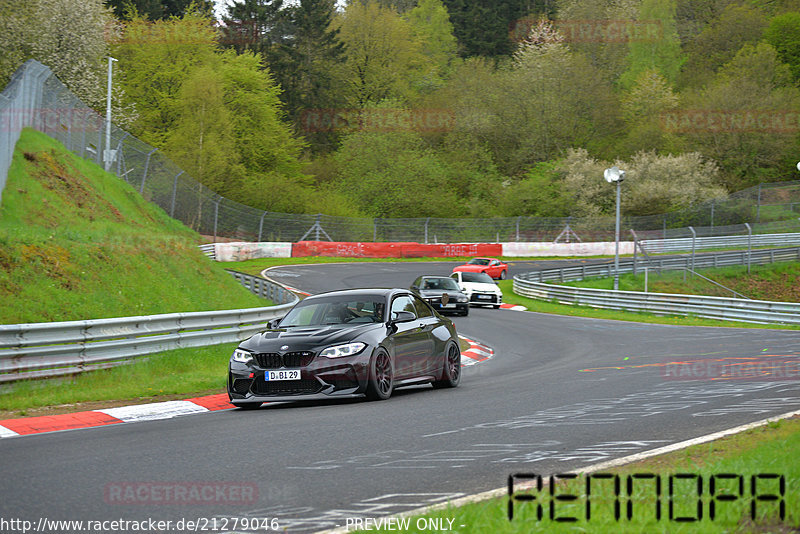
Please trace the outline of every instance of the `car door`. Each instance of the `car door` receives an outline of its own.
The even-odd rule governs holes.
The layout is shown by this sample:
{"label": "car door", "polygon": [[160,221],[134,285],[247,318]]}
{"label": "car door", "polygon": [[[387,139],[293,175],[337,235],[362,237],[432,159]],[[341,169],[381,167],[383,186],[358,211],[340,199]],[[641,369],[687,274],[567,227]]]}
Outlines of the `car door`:
{"label": "car door", "polygon": [[390,309],[390,317],[393,317],[396,311],[407,311],[413,313],[416,318],[412,321],[395,323],[393,328],[394,332],[389,335],[395,354],[395,376],[399,379],[407,378],[419,374],[419,364],[429,349],[429,334],[424,331],[424,324],[417,316],[416,306],[411,295],[399,295],[393,299]]}
{"label": "car door", "polygon": [[500,274],[500,262],[497,260],[490,260],[489,264],[489,268],[487,270],[487,274],[493,278],[499,278]]}
{"label": "car door", "polygon": [[434,331],[440,324],[440,320],[433,311],[430,306],[419,298],[415,296],[413,300],[417,311],[418,321],[424,335],[424,340],[421,340],[420,348],[425,350],[414,355],[415,360],[414,365],[415,374],[422,375],[431,374],[440,363],[438,359],[438,352],[436,349],[436,341]]}

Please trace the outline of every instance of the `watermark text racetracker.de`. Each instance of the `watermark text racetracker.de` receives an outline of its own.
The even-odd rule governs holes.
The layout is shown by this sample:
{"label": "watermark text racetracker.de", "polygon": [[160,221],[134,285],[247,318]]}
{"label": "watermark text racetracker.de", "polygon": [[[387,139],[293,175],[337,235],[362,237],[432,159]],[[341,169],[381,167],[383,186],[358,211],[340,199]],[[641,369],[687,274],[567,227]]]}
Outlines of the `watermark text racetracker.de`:
{"label": "watermark text racetracker.de", "polygon": [[219,504],[242,505],[248,505],[258,501],[258,486],[254,483],[224,482],[199,482],[195,481],[179,482],[136,482],[116,482],[107,484],[104,488],[104,499],[106,503],[116,505],[215,505]]}
{"label": "watermark text racetracker.de", "polygon": [[696,109],[665,112],[659,116],[662,130],[675,133],[754,133],[797,134],[800,130],[800,112],[789,110],[727,110]]}
{"label": "watermark text racetracker.de", "polygon": [[308,133],[323,132],[337,132],[341,133],[368,132],[384,133],[391,132],[444,132],[452,130],[455,124],[455,115],[452,109],[402,109],[376,108],[372,109],[307,109],[302,112],[300,122],[302,130]]}
{"label": "watermark text racetracker.de", "polygon": [[152,518],[138,519],[107,519],[97,520],[53,519],[42,517],[35,520],[0,517],[0,532],[10,534],[35,532],[53,534],[81,532],[104,534],[119,532],[159,533],[164,532],[174,533],[185,532],[226,532],[240,530],[251,532],[274,532],[283,530],[277,518],[207,517],[186,518],[175,520],[161,520]]}

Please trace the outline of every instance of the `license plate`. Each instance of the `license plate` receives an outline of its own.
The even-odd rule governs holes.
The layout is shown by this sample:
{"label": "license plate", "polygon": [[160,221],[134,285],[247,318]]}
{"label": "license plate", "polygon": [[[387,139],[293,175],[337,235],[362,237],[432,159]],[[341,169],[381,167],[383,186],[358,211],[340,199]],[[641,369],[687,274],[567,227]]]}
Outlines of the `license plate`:
{"label": "license plate", "polygon": [[286,369],[284,370],[270,370],[265,373],[265,377],[266,381],[283,381],[300,380],[301,376],[301,369]]}
{"label": "license plate", "polygon": [[440,305],[441,308],[455,308],[456,306],[457,305],[453,303],[449,303],[445,305]]}
{"label": "license plate", "polygon": [[490,295],[477,295],[476,298],[481,299],[490,299],[493,297]]}

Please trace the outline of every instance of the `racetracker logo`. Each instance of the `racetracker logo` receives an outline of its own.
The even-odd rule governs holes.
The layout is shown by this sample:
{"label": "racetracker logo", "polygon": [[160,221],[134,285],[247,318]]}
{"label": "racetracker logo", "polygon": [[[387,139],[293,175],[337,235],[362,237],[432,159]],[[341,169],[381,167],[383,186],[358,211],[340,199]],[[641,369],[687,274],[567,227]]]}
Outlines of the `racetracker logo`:
{"label": "racetracker logo", "polygon": [[94,111],[88,108],[40,108],[31,109],[25,108],[14,108],[6,109],[0,116],[0,132],[16,132],[27,126],[32,125],[38,130],[49,135],[60,135],[65,133],[90,132],[98,132],[103,126],[103,118]]}
{"label": "racetracker logo", "polygon": [[252,504],[258,500],[258,486],[253,483],[229,482],[121,482],[107,484],[104,489],[104,500],[107,504],[124,505],[217,505],[222,504],[239,505]]}
{"label": "racetracker logo", "polygon": [[[563,37],[565,43],[654,43],[660,41],[663,37],[663,29],[660,20],[618,20],[596,19],[575,20],[566,19],[552,21],[553,26]],[[509,35],[512,41],[520,42],[529,38],[532,30],[540,25],[540,19],[530,18],[524,18],[512,22],[509,27]]]}
{"label": "racetracker logo", "polygon": [[349,133],[362,131],[367,132],[443,132],[452,130],[455,123],[455,116],[452,110],[446,109],[418,109],[414,110],[400,109],[313,109],[304,111],[301,116],[301,127],[306,133],[321,132],[334,132]]}
{"label": "racetracker logo", "polygon": [[766,133],[795,134],[800,131],[800,113],[795,111],[773,110],[688,110],[684,111],[666,112],[660,115],[661,126],[665,131],[677,133]]}
{"label": "racetracker logo", "polygon": [[666,362],[662,368],[662,375],[665,380],[687,381],[696,380],[712,380],[716,381],[737,380],[753,380],[776,381],[796,380],[800,379],[800,359],[795,355],[765,355],[756,357],[731,357],[711,359]]}

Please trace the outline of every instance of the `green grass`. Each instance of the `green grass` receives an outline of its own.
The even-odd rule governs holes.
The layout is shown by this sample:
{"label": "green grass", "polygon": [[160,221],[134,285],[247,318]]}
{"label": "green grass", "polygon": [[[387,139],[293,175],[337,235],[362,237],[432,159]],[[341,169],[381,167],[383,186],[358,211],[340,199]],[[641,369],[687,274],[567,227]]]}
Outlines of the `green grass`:
{"label": "green grass", "polygon": [[264,306],[264,301],[244,289],[218,264],[208,261],[198,249],[199,235],[169,217],[159,208],[143,199],[136,190],[115,176],[105,172],[93,163],[74,156],[54,140],[39,132],[25,129],[17,145],[0,209],[0,323],[49,322]]}
{"label": "green grass", "polygon": [[[217,263],[208,260],[197,247],[201,236],[167,215],[123,181],[92,163],[72,155],[59,143],[41,133],[25,129],[17,145],[0,206],[0,323],[7,324],[77,320],[181,312],[259,307],[272,304],[246,290]],[[0,386],[0,410],[16,412],[39,407],[90,401],[130,399],[223,390],[231,344],[154,354],[141,361],[110,370],[92,372],[70,378],[24,381]]]}
{"label": "green grass", "polygon": [[[772,264],[752,266],[748,275],[746,266],[736,266],[721,268],[700,269],[696,272],[752,299],[788,302],[800,302],[800,286],[797,282],[800,277],[800,262],[784,262]],[[663,293],[696,294],[732,297],[732,293],[690,273],[685,274],[686,281],[683,272],[665,271],[662,275],[650,270],[648,277],[648,291]],[[644,291],[644,274],[626,274],[620,276],[619,289],[629,291]],[[593,278],[581,281],[567,282],[561,285],[605,289],[613,289],[613,278]]]}
{"label": "green grass", "polygon": [[[503,292],[503,300],[507,303],[525,306],[529,311],[561,315],[602,319],[685,326],[739,327],[747,328],[786,329],[798,330],[800,326],[788,325],[769,325],[730,321],[720,321],[690,316],[654,315],[656,314],[630,312],[565,304],[528,298],[513,293],[513,281],[508,280],[497,283]],[[599,283],[606,283],[601,280]]]}
{"label": "green grass", "polygon": [[[800,525],[800,464],[794,455],[786,452],[800,450],[800,420],[796,418],[772,423],[765,426],[718,440],[613,469],[603,470],[601,474],[614,474],[620,477],[620,521],[614,519],[615,495],[611,480],[592,479],[591,518],[586,520],[586,476],[555,485],[556,495],[576,495],[575,502],[553,501],[546,485],[541,492],[519,489],[515,483],[515,496],[528,495],[538,498],[543,503],[542,520],[537,519],[537,502],[513,501],[514,519],[508,520],[508,493],[501,497],[459,507],[450,507],[412,518],[410,532],[424,532],[416,527],[419,517],[453,520],[454,532],[466,533],[589,532],[607,533],[628,532],[700,533],[755,532],[794,532]],[[669,514],[669,476],[681,473],[703,477],[703,492],[700,498],[704,519],[695,523],[671,521]],[[751,477],[763,474],[776,474],[785,476],[785,519],[781,521],[778,502],[760,501],[756,503],[756,521],[751,520]],[[715,519],[710,520],[710,476],[721,474],[742,475],[744,483],[743,496],[733,501],[718,501],[715,507]],[[674,479],[673,513],[675,517],[696,517],[697,495],[696,480]],[[662,480],[661,519],[655,520],[656,502],[654,484],[634,479],[635,490],[632,499],[633,519],[627,520],[626,482],[628,475],[657,474]],[[717,478],[716,484],[717,495],[738,493],[738,480]],[[779,492],[779,482],[763,479],[758,482],[760,495]],[[523,472],[536,472],[536,469],[508,469],[498,471],[498,487],[503,487],[509,474]],[[573,524],[551,520],[549,502],[556,502],[555,517],[574,517],[579,520]],[[540,473],[546,481],[551,473]]]}
{"label": "green grass", "polygon": [[229,343],[215,346],[180,349],[152,355],[138,360],[133,364],[77,375],[73,377],[22,381],[4,385],[0,391],[0,412],[12,412],[24,416],[28,410],[49,406],[55,406],[94,401],[140,400],[144,398],[224,392],[229,357],[237,344]]}

